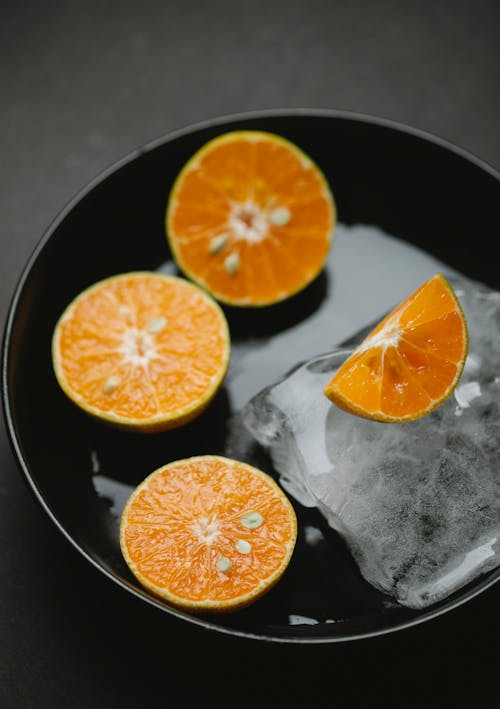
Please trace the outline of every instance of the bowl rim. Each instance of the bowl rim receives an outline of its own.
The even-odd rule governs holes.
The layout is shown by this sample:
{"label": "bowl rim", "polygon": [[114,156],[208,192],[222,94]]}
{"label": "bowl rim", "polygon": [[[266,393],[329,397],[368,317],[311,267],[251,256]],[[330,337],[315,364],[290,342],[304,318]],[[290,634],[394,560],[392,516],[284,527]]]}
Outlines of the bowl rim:
{"label": "bowl rim", "polygon": [[461,606],[494,585],[500,578],[500,567],[458,598],[453,598],[408,619],[396,623],[390,627],[344,635],[320,636],[316,637],[295,635],[281,635],[263,634],[217,624],[204,616],[192,615],[154,598],[102,565],[80,546],[60,521],[39,489],[31,473],[29,461],[25,457],[12,412],[11,395],[8,376],[11,344],[19,303],[31,272],[39,256],[58,227],[81,201],[99,185],[115,173],[141,156],[178,139],[201,130],[220,127],[241,121],[293,117],[320,117],[355,122],[385,128],[432,144],[454,154],[484,171],[500,183],[500,172],[489,163],[450,141],[427,131],[395,120],[355,111],[325,108],[292,107],[261,109],[219,115],[172,130],[132,150],[100,171],[68,200],[45,229],[22,269],[14,289],[8,309],[3,332],[1,351],[1,371],[2,405],[8,440],[16,463],[35,498],[62,535],[84,558],[107,578],[123,590],[144,601],[158,610],[197,626],[205,630],[250,640],[281,644],[331,644],[373,638],[394,633],[428,621]]}

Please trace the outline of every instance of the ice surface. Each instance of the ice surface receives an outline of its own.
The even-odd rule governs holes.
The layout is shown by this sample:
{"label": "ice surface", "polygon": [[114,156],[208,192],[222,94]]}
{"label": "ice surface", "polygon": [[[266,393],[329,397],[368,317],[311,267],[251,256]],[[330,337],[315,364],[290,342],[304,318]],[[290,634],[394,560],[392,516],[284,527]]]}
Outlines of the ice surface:
{"label": "ice surface", "polygon": [[[336,369],[353,350],[349,347],[319,356],[299,366],[278,383],[258,393],[241,412],[246,427],[269,452],[284,488],[305,506],[317,506],[332,526],[344,537],[363,575],[369,582],[407,607],[421,608],[441,600],[475,578],[500,564],[500,294],[461,276],[450,278],[464,309],[469,327],[469,354],[461,380],[453,395],[432,413],[412,423],[388,424],[365,420],[342,411],[328,401],[321,391]],[[352,340],[357,345],[369,328]]]}

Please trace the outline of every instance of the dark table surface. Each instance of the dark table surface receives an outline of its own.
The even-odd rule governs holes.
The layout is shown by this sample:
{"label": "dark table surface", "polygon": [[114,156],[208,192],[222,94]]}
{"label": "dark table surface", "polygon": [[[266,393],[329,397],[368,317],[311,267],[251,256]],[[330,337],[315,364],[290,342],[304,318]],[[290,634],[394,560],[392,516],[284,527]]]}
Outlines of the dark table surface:
{"label": "dark table surface", "polygon": [[[321,107],[353,110],[392,119],[433,132],[500,168],[500,4],[494,0],[436,2],[337,0],[225,2],[166,1],[4,2],[0,6],[1,147],[0,200],[2,257],[0,261],[0,320],[4,322],[12,292],[23,266],[47,225],[68,200],[98,172],[136,147],[171,130],[218,115],[271,107]],[[92,567],[66,542],[37,504],[19,474],[2,425],[0,437],[0,707],[45,707],[234,706],[313,703],[320,706],[373,707],[499,707],[498,652],[500,587],[494,586],[468,603],[429,623],[376,639],[325,646],[273,645],[212,634],[164,615],[120,590]]]}

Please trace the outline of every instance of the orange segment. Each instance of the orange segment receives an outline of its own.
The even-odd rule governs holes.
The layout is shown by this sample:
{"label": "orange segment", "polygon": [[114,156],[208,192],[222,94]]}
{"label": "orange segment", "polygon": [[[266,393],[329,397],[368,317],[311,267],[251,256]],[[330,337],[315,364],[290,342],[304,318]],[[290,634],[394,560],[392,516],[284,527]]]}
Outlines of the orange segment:
{"label": "orange segment", "polygon": [[302,289],[320,273],[328,254],[336,217],[334,203],[326,179],[312,160],[295,145],[276,135],[258,131],[239,131],[224,134],[207,143],[188,161],[175,182],[168,201],[166,220],[167,235],[174,258],[186,275],[209,291],[220,301],[238,306],[263,306],[285,299]]}
{"label": "orange segment", "polygon": [[334,403],[348,412],[367,418],[388,422],[404,422],[422,417],[441,404],[453,391],[460,379],[467,354],[468,338],[465,316],[453,290],[441,274],[436,274],[383,319],[338,370],[324,390],[325,395]]}
{"label": "orange segment", "polygon": [[184,424],[199,414],[209,403],[221,384],[227,370],[230,348],[229,334],[226,320],[219,306],[199,288],[182,279],[145,272],[116,275],[85,290],[70,304],[57,323],[54,333],[52,347],[54,369],[60,385],[69,398],[89,414],[116,425],[144,431],[164,430]]}
{"label": "orange segment", "polygon": [[176,605],[196,611],[228,611],[248,605],[272,588],[284,573],[291,559],[297,535],[296,515],[288,499],[272,478],[250,465],[223,457],[206,455],[177,461],[156,470],[139,485],[128,500],[122,515],[120,534],[121,549],[126,563],[141,584],[160,597]]}

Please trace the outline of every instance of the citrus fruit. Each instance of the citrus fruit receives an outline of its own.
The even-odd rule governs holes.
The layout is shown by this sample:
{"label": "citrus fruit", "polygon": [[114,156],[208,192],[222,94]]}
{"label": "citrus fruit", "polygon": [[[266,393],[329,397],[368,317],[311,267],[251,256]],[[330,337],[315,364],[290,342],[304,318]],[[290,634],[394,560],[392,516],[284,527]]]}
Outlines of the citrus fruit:
{"label": "citrus fruit", "polygon": [[387,422],[406,422],[422,417],[441,404],[453,391],[461,376],[467,354],[468,336],[465,317],[453,289],[441,274],[436,274],[393,310],[365,339],[342,365],[324,389],[326,396],[340,408],[366,418]]}
{"label": "citrus fruit", "polygon": [[183,279],[146,272],[132,272],[111,277],[95,284],[84,291],[73,300],[59,319],[53,335],[52,352],[55,374],[60,385],[69,398],[89,414],[114,425],[142,431],[155,431],[177,427],[194,418],[207,406],[223,381],[229,361],[230,343],[226,319],[217,303],[199,288]]}
{"label": "citrus fruit", "polygon": [[328,255],[335,221],[335,207],[327,181],[318,167],[301,149],[282,137],[261,131],[237,131],[224,134],[208,142],[190,159],[181,171],[171,191],[167,206],[166,221],[167,235],[173,256],[180,269],[190,278],[202,286],[221,302],[238,306],[264,306],[283,300],[301,290],[319,274]]}
{"label": "citrus fruit", "polygon": [[289,564],[296,540],[297,524],[294,510],[281,488],[265,473],[245,463],[219,456],[207,455],[175,461],[153,472],[132,493],[122,513],[120,532],[121,549],[127,565],[142,585],[158,596],[178,606],[195,611],[226,612],[251,604],[272,588],[282,576]]}

